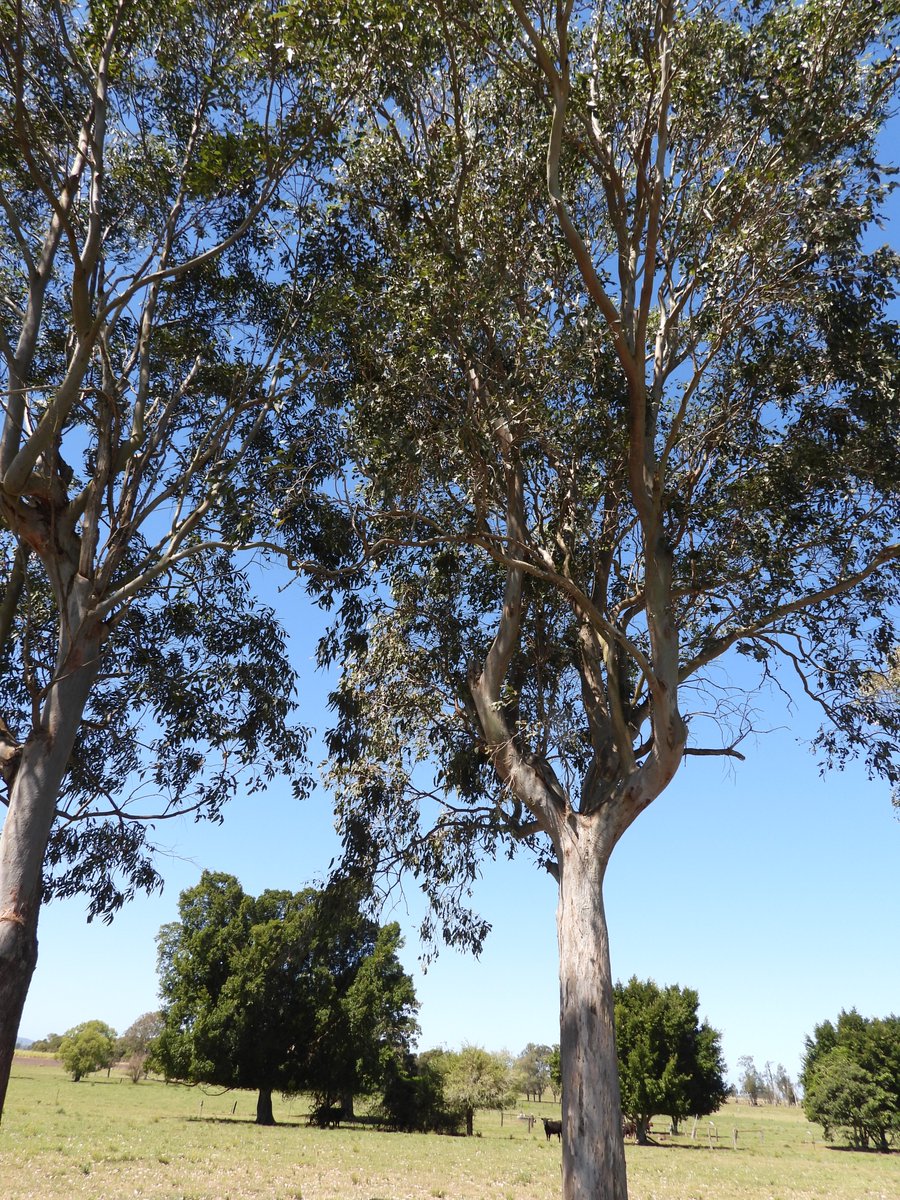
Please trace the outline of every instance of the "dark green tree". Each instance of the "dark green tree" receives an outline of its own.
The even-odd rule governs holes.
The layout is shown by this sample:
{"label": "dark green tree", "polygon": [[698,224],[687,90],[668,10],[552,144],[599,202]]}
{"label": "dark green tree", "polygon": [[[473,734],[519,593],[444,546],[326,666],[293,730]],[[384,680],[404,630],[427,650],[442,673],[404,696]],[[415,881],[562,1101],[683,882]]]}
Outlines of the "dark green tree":
{"label": "dark green tree", "polygon": [[357,901],[345,891],[308,889],[298,893],[268,891],[255,898],[245,894],[234,876],[204,872],[199,885],[180,894],[178,922],[163,927],[159,935],[160,990],[163,1001],[163,1029],[151,1048],[151,1064],[168,1078],[258,1090],[257,1122],[272,1124],[272,1092],[314,1091],[323,1106],[378,1086],[392,1056],[406,1053],[415,1030],[416,1001],[412,982],[395,957],[401,943],[397,925],[380,927],[360,914]]}
{"label": "dark green tree", "polygon": [[116,1035],[114,1030],[104,1022],[97,1020],[92,1020],[80,1024],[67,1031],[63,1036],[58,1048],[58,1054],[64,1068],[71,1074],[74,1081],[78,1082],[87,1074],[100,1069],[109,1069],[114,1062]]}
{"label": "dark green tree", "polygon": [[698,1017],[698,993],[674,984],[661,989],[654,981],[640,981],[633,977],[627,984],[617,983],[614,990],[616,1032],[623,1113],[634,1122],[638,1142],[646,1145],[648,1128],[653,1115],[666,1114],[676,1125],[687,1116],[704,1116],[716,1111],[727,1095],[719,1033]]}
{"label": "dark green tree", "polygon": [[564,1195],[624,1200],[626,1183],[603,880],[617,840],[666,788],[689,755],[741,758],[756,689],[777,680],[820,704],[823,761],[862,753],[873,772],[897,779],[898,718],[863,687],[897,644],[899,334],[889,308],[896,291],[898,256],[867,241],[891,182],[879,166],[875,141],[896,97],[897,4],[855,0],[836,12],[833,0],[739,2],[612,0],[581,3],[484,4],[440,7],[428,33],[443,44],[428,75],[381,107],[347,159],[324,231],[335,248],[315,297],[323,306],[319,347],[330,368],[318,394],[344,414],[355,526],[376,565],[371,594],[348,597],[321,655],[346,668],[334,698],[333,778],[348,856],[362,871],[406,866],[431,894],[430,932],[477,946],[487,927],[466,905],[480,853],[525,850],[559,880]]}
{"label": "dark green tree", "polygon": [[827,1021],[815,1027],[813,1036],[806,1039],[806,1048],[800,1080],[804,1093],[804,1110],[809,1119],[822,1124],[826,1138],[843,1131],[852,1147],[866,1150],[870,1145],[882,1151],[889,1150],[893,1137],[900,1129],[900,1018],[893,1015],[882,1019],[862,1017],[856,1010],[840,1012],[836,1023]]}
{"label": "dark green tree", "polygon": [[449,1102],[445,1094],[445,1079],[441,1069],[444,1052],[426,1052],[420,1055],[391,1056],[381,1087],[380,1118],[388,1128],[408,1132],[436,1132],[449,1134],[458,1132],[464,1118],[463,1110]]}

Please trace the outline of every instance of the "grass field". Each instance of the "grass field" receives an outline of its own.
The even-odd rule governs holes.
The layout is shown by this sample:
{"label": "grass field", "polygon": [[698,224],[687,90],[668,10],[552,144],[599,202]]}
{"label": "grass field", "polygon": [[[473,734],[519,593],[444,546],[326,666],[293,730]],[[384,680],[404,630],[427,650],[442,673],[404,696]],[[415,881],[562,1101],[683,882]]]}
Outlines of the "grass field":
{"label": "grass field", "polygon": [[[539,1123],[532,1132],[512,1114],[478,1113],[473,1139],[383,1133],[369,1127],[317,1130],[306,1126],[303,1101],[277,1103],[275,1129],[253,1125],[255,1095],[245,1092],[216,1094],[149,1081],[135,1085],[117,1073],[95,1075],[76,1085],[54,1064],[18,1056],[0,1131],[0,1196],[7,1200],[126,1200],[137,1197],[164,1200],[422,1200],[551,1200],[558,1195],[560,1147],[555,1139],[548,1144]],[[713,1118],[719,1141],[708,1140],[708,1122],[700,1122],[694,1143],[685,1135],[661,1146],[627,1148],[631,1200],[900,1200],[900,1155],[859,1154],[826,1147],[797,1110],[758,1109],[729,1105]],[[522,1104],[523,1111],[556,1116],[552,1104]],[[732,1129],[738,1128],[737,1149],[733,1148]]]}

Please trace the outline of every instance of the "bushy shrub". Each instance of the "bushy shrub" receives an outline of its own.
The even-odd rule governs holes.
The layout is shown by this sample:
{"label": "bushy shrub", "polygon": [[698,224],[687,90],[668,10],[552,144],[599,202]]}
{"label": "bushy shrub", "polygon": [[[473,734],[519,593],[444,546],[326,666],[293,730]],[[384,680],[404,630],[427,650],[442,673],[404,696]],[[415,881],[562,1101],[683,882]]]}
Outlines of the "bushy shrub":
{"label": "bushy shrub", "polygon": [[76,1082],[92,1071],[111,1067],[114,1060],[115,1032],[102,1021],[92,1020],[81,1024],[69,1030],[63,1037],[59,1047],[59,1055],[64,1067]]}
{"label": "bushy shrub", "polygon": [[448,1103],[444,1093],[444,1077],[437,1064],[426,1057],[411,1055],[394,1056],[385,1071],[379,1114],[381,1121],[387,1128],[404,1132],[432,1132],[451,1134],[459,1132],[464,1119],[463,1109]]}

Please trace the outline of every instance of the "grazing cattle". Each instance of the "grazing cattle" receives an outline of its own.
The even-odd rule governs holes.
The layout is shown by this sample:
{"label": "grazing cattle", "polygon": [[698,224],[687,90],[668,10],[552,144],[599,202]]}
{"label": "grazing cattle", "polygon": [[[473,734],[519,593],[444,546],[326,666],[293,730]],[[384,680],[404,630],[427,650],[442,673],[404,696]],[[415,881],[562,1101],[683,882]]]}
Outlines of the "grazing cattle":
{"label": "grazing cattle", "polygon": [[347,1114],[343,1106],[323,1104],[317,1107],[310,1113],[309,1122],[322,1128],[337,1128],[341,1121],[347,1118]]}
{"label": "grazing cattle", "polygon": [[547,1141],[549,1142],[551,1136],[556,1135],[561,1142],[562,1122],[559,1120],[553,1120],[546,1118],[542,1118]]}

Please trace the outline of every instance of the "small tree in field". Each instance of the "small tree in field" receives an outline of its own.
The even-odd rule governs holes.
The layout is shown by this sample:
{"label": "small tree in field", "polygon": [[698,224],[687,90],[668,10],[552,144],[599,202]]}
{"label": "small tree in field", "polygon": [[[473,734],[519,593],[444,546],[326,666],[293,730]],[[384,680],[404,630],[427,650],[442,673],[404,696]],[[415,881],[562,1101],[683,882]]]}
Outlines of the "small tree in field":
{"label": "small tree in field", "polygon": [[517,1090],[525,1094],[527,1099],[541,1101],[544,1091],[550,1086],[551,1066],[550,1062],[552,1051],[548,1045],[529,1043],[515,1060],[514,1069],[514,1080]]}
{"label": "small tree in field", "polygon": [[98,1020],[92,1020],[72,1028],[64,1035],[58,1049],[58,1053],[63,1066],[71,1074],[74,1081],[78,1082],[87,1074],[100,1069],[109,1069],[113,1064],[115,1053],[115,1031],[103,1022]]}
{"label": "small tree in field", "polygon": [[764,1088],[764,1084],[754,1063],[752,1056],[742,1056],[738,1061],[738,1068],[740,1072],[738,1086],[741,1093],[746,1096],[751,1106],[758,1106]]}
{"label": "small tree in field", "polygon": [[900,1018],[867,1019],[852,1010],[840,1013],[836,1023],[828,1021],[816,1026],[813,1037],[807,1038],[801,1080],[804,1090],[804,1110],[809,1118],[823,1125],[826,1137],[843,1131],[852,1147],[865,1150],[871,1146],[886,1152],[900,1129]]}
{"label": "small tree in field", "polygon": [[509,1064],[503,1056],[491,1053],[480,1047],[468,1044],[457,1052],[446,1052],[437,1061],[444,1078],[444,1095],[450,1106],[458,1108],[464,1113],[466,1136],[473,1136],[474,1113],[476,1109],[502,1107],[510,1096]]}
{"label": "small tree in field", "polygon": [[152,1044],[162,1031],[164,1023],[162,1013],[158,1011],[144,1013],[118,1038],[116,1049],[117,1057],[126,1061],[127,1069],[132,1082],[138,1083],[145,1073],[146,1064]]}
{"label": "small tree in field", "polygon": [[652,981],[645,982],[632,978],[626,985],[616,984],[614,991],[616,1031],[623,1113],[634,1122],[638,1143],[646,1144],[650,1120],[657,1114],[669,1115],[676,1127],[686,1116],[704,1116],[716,1111],[727,1095],[719,1034],[697,1016],[698,998],[696,991],[674,985],[662,989]]}

